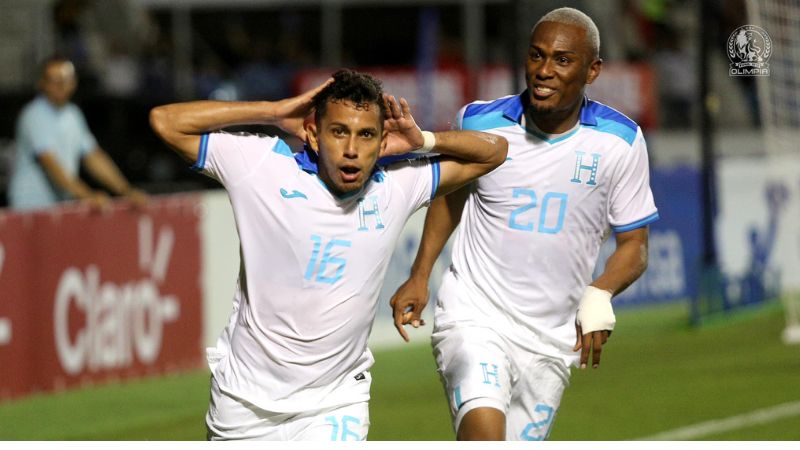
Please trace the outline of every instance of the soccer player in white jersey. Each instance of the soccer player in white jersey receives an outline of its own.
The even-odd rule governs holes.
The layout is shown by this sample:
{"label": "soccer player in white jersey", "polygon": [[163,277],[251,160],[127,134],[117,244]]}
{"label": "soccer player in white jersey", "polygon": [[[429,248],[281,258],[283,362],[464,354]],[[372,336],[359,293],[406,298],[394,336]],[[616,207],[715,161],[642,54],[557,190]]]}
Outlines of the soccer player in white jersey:
{"label": "soccer player in white jersey", "polygon": [[[508,159],[502,166],[468,186],[433,202],[427,214],[422,241],[409,277],[392,298],[396,328],[408,340],[402,325],[420,326],[420,314],[428,299],[428,281],[433,264],[454,229],[461,223],[455,236],[450,270],[445,274],[437,298],[432,339],[434,353],[449,402],[458,440],[542,440],[548,435],[570,375],[570,365],[586,366],[599,366],[601,352],[616,322],[610,300],[641,275],[647,264],[648,224],[659,218],[650,189],[646,146],[639,126],[619,112],[584,97],[585,86],[595,80],[601,71],[598,31],[590,18],[578,10],[562,7],[547,14],[532,29],[526,65],[527,90],[522,94],[467,105],[460,111],[456,124],[463,130],[486,130],[506,138],[509,143]],[[592,281],[592,275],[600,246],[612,230],[616,235],[616,251],[608,258],[604,272]]]}
{"label": "soccer player in white jersey", "polygon": [[[220,182],[228,191],[240,240],[241,266],[232,315],[216,347],[207,351],[212,372],[210,405],[206,420],[210,439],[329,440],[363,440],[367,437],[371,354],[366,344],[376,312],[378,296],[394,245],[406,221],[418,208],[499,166],[506,157],[507,143],[503,137],[476,131],[420,132],[405,100],[384,96],[380,82],[369,75],[343,69],[324,84],[299,96],[276,102],[189,102],[156,107],[151,113],[151,124],[160,137],[198,170]],[[302,153],[293,153],[284,141],[276,137],[234,134],[216,131],[225,127],[244,123],[273,124],[309,143]],[[436,152],[439,156],[419,159],[387,158],[417,149]],[[315,110],[315,120],[304,123],[304,118]]]}

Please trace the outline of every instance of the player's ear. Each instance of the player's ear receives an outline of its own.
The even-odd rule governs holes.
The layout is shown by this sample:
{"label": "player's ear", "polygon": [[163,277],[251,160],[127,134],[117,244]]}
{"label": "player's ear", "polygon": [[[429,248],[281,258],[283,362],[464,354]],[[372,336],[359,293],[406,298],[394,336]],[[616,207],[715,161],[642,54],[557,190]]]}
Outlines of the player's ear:
{"label": "player's ear", "polygon": [[389,134],[385,127],[383,128],[381,139],[380,150],[379,155],[383,155],[387,146],[388,140],[388,134]]}
{"label": "player's ear", "polygon": [[304,125],[307,136],[307,140],[309,145],[315,152],[319,153],[319,146],[316,122],[313,120],[307,121]]}
{"label": "player's ear", "polygon": [[590,63],[588,71],[587,80],[586,84],[591,84],[599,75],[601,71],[602,67],[602,62],[603,62],[601,58],[596,58]]}

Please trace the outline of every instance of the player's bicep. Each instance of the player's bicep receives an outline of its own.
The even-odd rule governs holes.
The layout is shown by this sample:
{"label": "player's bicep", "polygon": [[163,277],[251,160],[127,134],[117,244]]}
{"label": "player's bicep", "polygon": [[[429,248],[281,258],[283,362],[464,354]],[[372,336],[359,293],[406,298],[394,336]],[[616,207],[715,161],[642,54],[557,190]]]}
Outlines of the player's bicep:
{"label": "player's bicep", "polygon": [[202,135],[188,133],[181,131],[177,123],[177,118],[171,117],[167,107],[157,107],[152,110],[149,117],[151,126],[155,133],[172,149],[188,162],[192,164],[197,163]]}
{"label": "player's bicep", "polygon": [[629,244],[644,246],[645,249],[648,243],[649,231],[648,226],[644,226],[630,230],[615,233],[615,238],[617,246]]}
{"label": "player's bicep", "polygon": [[165,143],[187,162],[194,165],[198,160],[200,146],[203,136],[183,134],[174,134],[176,135],[161,136]]}
{"label": "player's bicep", "polygon": [[616,252],[621,253],[627,253],[631,265],[637,267],[642,267],[642,271],[647,267],[648,259],[648,252],[649,229],[646,225],[638,228],[622,232],[615,233],[616,247]]}
{"label": "player's bicep", "polygon": [[436,197],[446,195],[465,185],[471,181],[486,173],[486,169],[484,165],[476,163],[471,163],[447,157],[441,157],[440,162],[440,175],[439,184],[436,191]]}

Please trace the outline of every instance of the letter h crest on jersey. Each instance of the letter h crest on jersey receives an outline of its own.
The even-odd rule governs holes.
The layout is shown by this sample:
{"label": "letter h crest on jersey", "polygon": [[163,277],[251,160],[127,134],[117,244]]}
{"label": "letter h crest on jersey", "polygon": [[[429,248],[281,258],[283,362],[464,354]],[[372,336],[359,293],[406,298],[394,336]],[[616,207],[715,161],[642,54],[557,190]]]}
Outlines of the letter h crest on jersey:
{"label": "letter h crest on jersey", "polygon": [[377,195],[373,195],[368,197],[360,199],[358,203],[359,223],[358,231],[367,231],[370,229],[367,225],[367,216],[374,216],[375,229],[382,229],[385,227],[380,216],[380,209]]}
{"label": "letter h crest on jersey", "polygon": [[584,156],[586,156],[586,152],[580,151],[575,151],[576,156],[576,160],[574,172],[571,182],[580,184],[584,182],[582,177],[584,177],[587,170],[589,174],[588,181],[585,182],[589,186],[595,186],[597,173],[601,156],[599,153],[591,153],[591,163],[587,165],[584,161]]}

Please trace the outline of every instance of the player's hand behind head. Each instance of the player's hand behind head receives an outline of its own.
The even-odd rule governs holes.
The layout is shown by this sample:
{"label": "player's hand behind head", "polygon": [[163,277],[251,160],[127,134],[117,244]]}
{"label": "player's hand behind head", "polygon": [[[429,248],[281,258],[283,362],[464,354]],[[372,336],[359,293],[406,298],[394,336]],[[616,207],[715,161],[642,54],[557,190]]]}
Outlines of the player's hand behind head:
{"label": "player's hand behind head", "polygon": [[275,107],[270,121],[283,130],[295,136],[302,141],[307,141],[307,133],[305,129],[305,120],[313,111],[313,101],[314,97],[334,80],[330,78],[321,84],[297,96],[275,102]]}
{"label": "player's hand behind head", "polygon": [[406,153],[420,148],[424,142],[424,138],[411,113],[408,102],[402,97],[399,101],[393,96],[385,94],[384,101],[386,108],[387,116],[384,122],[384,129],[387,133],[387,144],[380,156],[385,156]]}

